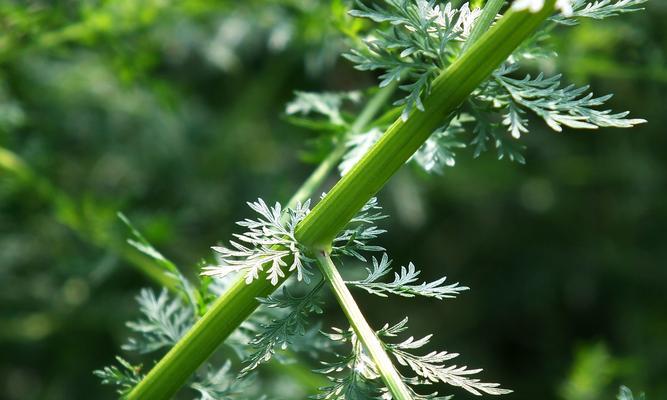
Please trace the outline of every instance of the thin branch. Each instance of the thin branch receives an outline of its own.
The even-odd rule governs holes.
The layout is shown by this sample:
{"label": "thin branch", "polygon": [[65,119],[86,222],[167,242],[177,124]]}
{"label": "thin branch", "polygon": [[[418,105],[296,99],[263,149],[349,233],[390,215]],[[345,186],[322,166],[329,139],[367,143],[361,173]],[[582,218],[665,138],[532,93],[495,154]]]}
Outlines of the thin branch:
{"label": "thin branch", "polygon": [[350,292],[327,252],[322,251],[318,253],[317,258],[320,269],[330,285],[337,299],[356,335],[366,348],[376,367],[386,385],[395,400],[411,400],[412,398],[410,391],[401,378],[398,372],[391,361],[382,344],[377,337],[374,330],[369,325]]}

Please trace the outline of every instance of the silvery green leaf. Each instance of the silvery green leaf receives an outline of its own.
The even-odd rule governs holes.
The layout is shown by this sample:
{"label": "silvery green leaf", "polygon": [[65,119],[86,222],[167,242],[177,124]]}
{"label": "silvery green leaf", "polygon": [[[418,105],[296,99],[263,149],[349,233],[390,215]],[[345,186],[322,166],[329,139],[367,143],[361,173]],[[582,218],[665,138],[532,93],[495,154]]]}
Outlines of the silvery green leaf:
{"label": "silvery green leaf", "polygon": [[372,269],[366,268],[368,275],[365,279],[356,281],[349,281],[348,284],[366,291],[369,293],[382,297],[387,297],[388,293],[404,297],[412,297],[419,296],[436,298],[438,300],[446,298],[454,298],[461,292],[470,289],[457,283],[445,285],[446,278],[444,277],[431,282],[424,282],[416,284],[420,273],[411,262],[407,267],[400,267],[400,273],[395,272],[393,281],[389,282],[381,281],[392,272],[391,266],[391,262],[385,252],[379,262],[374,256],[372,259]]}
{"label": "silvery green leaf", "polygon": [[598,20],[616,16],[627,13],[643,10],[642,6],[648,0],[598,0],[594,1],[586,0],[572,0],[572,12],[568,16],[560,14],[551,18],[552,21],[565,25],[577,25],[580,19],[585,18],[596,19]]}

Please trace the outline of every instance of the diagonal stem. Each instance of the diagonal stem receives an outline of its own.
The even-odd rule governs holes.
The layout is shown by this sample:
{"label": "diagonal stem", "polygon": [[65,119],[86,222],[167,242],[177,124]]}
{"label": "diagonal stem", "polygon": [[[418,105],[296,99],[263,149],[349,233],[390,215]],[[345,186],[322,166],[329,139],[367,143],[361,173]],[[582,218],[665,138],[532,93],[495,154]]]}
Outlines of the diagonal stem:
{"label": "diagonal stem", "polygon": [[314,248],[327,248],[336,236],[370,198],[376,194],[401,166],[412,156],[449,114],[455,111],[477,86],[481,83],[527,38],[535,31],[554,10],[555,0],[547,0],[543,9],[536,13],[525,11],[510,10],[460,57],[434,80],[430,94],[423,102],[426,112],[413,111],[406,122],[398,118],[380,139],[342,179],[335,185],[298,226],[295,236],[303,245]]}
{"label": "diagonal stem", "polygon": [[324,181],[331,172],[338,164],[347,151],[347,139],[352,136],[359,133],[370,124],[378,113],[384,106],[394,92],[397,86],[396,81],[391,84],[379,90],[369,101],[360,113],[343,137],[339,139],[331,153],[323,160],[296,192],[289,201],[287,207],[290,208],[294,207],[298,202],[302,203],[313,196],[317,189],[322,185]]}
{"label": "diagonal stem", "polygon": [[395,400],[413,400],[410,391],[403,381],[373,329],[369,325],[350,292],[328,253],[324,251],[320,251],[317,255],[317,260],[321,271],[330,285],[339,304],[343,310],[349,322],[357,336],[368,352],[387,387]]}
{"label": "diagonal stem", "polygon": [[[63,213],[56,212],[55,216],[59,222],[68,227],[82,239],[92,245],[106,250],[118,256],[126,262],[144,273],[154,284],[165,287],[174,292],[178,285],[178,279],[173,275],[179,273],[177,266],[165,259],[165,268],[159,267],[153,262],[135,249],[129,248],[125,242],[116,240],[110,237],[91,234],[83,228],[88,224],[83,221],[73,220],[63,217]],[[54,200],[55,207],[66,207],[74,210],[78,205],[77,200],[57,188],[44,178],[38,175],[16,154],[0,146],[0,172],[4,170],[14,175],[16,179],[27,182],[42,198]],[[267,367],[274,369],[280,368],[280,372],[294,379],[303,385],[314,390],[326,384],[326,380],[315,374],[308,368],[298,363],[289,365],[270,362]],[[107,226],[103,229],[96,229],[95,231],[108,231]],[[141,232],[135,231],[135,234],[141,236]],[[165,269],[171,271],[173,274],[166,273]]]}
{"label": "diagonal stem", "polygon": [[[244,277],[240,277],[216,302],[212,304],[209,310],[191,329],[163,358],[133,390],[126,398],[130,400],[149,399],[166,399],[173,395],[187,379],[208,357],[258,306],[257,298],[266,296],[273,292],[275,286],[247,285]],[[305,201],[319,188],[346,152],[346,138],[361,131],[371,123],[393,94],[397,85],[393,84],[381,89],[371,98],[347,132],[330,154],[309,177],[289,202],[288,206],[293,207],[296,203]]]}
{"label": "diagonal stem", "polygon": [[[311,197],[335,168],[347,150],[346,140],[351,136],[360,133],[371,123],[393,94],[397,85],[393,84],[379,90],[373,95],[345,134],[340,137],[333,150],[318,166],[301,186],[290,200],[288,207],[293,207],[298,202],[302,202]],[[111,251],[119,255],[127,262],[145,273],[150,280],[173,291],[179,282],[172,275],[167,273],[133,249],[128,249],[124,242],[119,242],[104,239],[89,234],[83,229],[84,223],[76,223],[55,213],[59,221],[70,228],[82,238],[92,244]],[[55,199],[56,206],[66,206],[73,209],[77,208],[75,199],[70,197],[37,174],[16,154],[0,146],[0,171],[7,171],[18,179],[30,183],[43,198]],[[327,383],[321,380],[309,370],[301,368],[297,363],[286,370],[300,381],[315,389]],[[269,364],[272,368],[276,364]],[[177,268],[172,264],[172,269]]]}
{"label": "diagonal stem", "polygon": [[[365,203],[382,188],[389,179],[414,153],[426,140],[444,117],[455,111],[476,87],[481,83],[527,38],[554,12],[555,0],[546,0],[544,8],[538,13],[510,10],[469,49],[434,81],[432,92],[423,103],[427,111],[422,113],[413,112],[407,121],[397,120],[363,158],[327,194],[298,226],[296,236],[300,243],[316,251],[330,247],[331,242]],[[216,349],[258,306],[257,297],[264,297],[274,291],[276,287],[263,278],[246,285],[241,278],[212,305],[210,309],[129,394],[128,399],[157,400],[168,399],[181,387],[188,378]]]}

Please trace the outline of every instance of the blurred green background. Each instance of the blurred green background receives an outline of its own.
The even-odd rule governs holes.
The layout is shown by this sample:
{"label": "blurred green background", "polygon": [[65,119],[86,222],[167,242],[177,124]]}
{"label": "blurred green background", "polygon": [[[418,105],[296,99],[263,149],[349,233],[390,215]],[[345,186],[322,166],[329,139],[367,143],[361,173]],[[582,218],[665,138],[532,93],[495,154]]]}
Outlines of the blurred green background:
{"label": "blurred green background", "polygon": [[[111,363],[127,333],[123,322],[137,315],[134,298],[139,288],[154,285],[132,264],[149,264],[123,242],[127,232],[114,214],[123,210],[161,251],[194,274],[196,263],[210,255],[210,246],[231,237],[235,221],[250,214],[244,202],[258,198],[285,202],[312,169],[313,154],[303,153],[316,134],[285,122],[284,107],[294,90],[351,90],[374,86],[376,77],[355,71],[339,54],[347,48],[340,29],[350,29],[344,1],[287,0],[234,2],[222,0],[12,1],[0,1],[0,400],[114,398],[113,389],[101,386],[91,371]],[[560,69],[573,84],[590,83],[596,93],[615,93],[610,106],[650,122],[633,130],[566,131],[558,135],[544,128],[526,134],[527,166],[496,160],[492,153],[473,160],[469,152],[442,176],[429,176],[406,166],[379,195],[390,216],[382,242],[399,265],[412,260],[431,278],[445,274],[473,289],[455,301],[395,301],[389,309],[379,299],[359,295],[369,319],[377,324],[410,316],[413,335],[436,333],[436,347],[463,354],[458,362],[485,368],[484,378],[516,390],[506,399],[610,400],[621,382],[653,399],[667,399],[667,134],[667,1],[652,0],[644,12],[556,31],[557,65],[540,65],[548,74]],[[332,312],[331,323],[341,323],[341,316]],[[470,398],[459,390],[455,398]]]}

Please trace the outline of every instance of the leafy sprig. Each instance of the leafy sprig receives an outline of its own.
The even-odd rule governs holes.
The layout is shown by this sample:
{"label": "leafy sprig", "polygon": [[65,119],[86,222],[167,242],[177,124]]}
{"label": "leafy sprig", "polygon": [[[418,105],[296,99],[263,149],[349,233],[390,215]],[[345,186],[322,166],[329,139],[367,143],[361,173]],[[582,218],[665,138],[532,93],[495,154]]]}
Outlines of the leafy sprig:
{"label": "leafy sprig", "polygon": [[126,344],[122,346],[123,350],[144,354],[173,346],[189,329],[194,322],[194,316],[191,308],[187,307],[178,297],[171,297],[164,287],[157,296],[151,289],[142,289],[137,297],[137,301],[143,318],[127,323],[128,328],[135,333],[136,337],[131,337]]}
{"label": "leafy sprig", "polygon": [[[310,211],[309,207],[310,201],[297,204],[294,209],[284,208],[278,202],[271,208],[261,198],[256,202],[248,203],[252,210],[261,215],[256,220],[246,219],[237,223],[248,230],[242,234],[234,234],[235,240],[231,241],[228,247],[216,246],[212,248],[219,254],[219,265],[203,267],[202,275],[221,278],[233,273],[244,273],[247,284],[258,278],[261,272],[266,272],[266,279],[275,285],[286,276],[286,272],[296,271],[297,280],[309,283],[312,273],[314,259],[308,255],[309,250],[299,243],[294,236],[296,227]],[[368,244],[370,240],[374,239],[385,231],[375,226],[375,222],[383,218],[376,199],[372,198],[349,223],[346,228],[333,241],[333,254],[337,256],[344,255],[353,256],[365,262],[362,252],[384,250],[380,247]]]}
{"label": "leafy sprig", "polygon": [[309,201],[298,205],[293,209],[284,209],[278,202],[271,208],[261,198],[254,202],[248,202],[249,207],[260,216],[256,220],[246,219],[236,223],[248,230],[242,234],[233,234],[237,241],[231,240],[229,247],[216,246],[212,248],[220,255],[220,266],[208,266],[203,269],[202,275],[223,277],[231,273],[244,272],[247,284],[258,278],[260,273],[266,270],[267,278],[273,285],[277,285],[280,279],[285,277],[285,267],[289,271],[296,271],[298,280],[309,281],[309,277],[312,273],[309,266],[311,259],[306,255],[304,250],[294,237],[296,225],[309,213]]}
{"label": "leafy sprig", "polygon": [[[416,350],[420,349],[429,343],[432,335],[428,335],[420,339],[410,337],[398,343],[391,343],[387,341],[406,331],[408,319],[404,319],[393,325],[386,324],[376,332],[387,352],[393,356],[399,364],[409,368],[413,374],[400,376],[413,393],[415,399],[448,399],[450,396],[439,396],[437,392],[426,394],[419,394],[418,389],[423,386],[428,386],[438,382],[461,388],[476,395],[486,394],[495,395],[508,394],[510,390],[501,388],[498,383],[485,383],[471,376],[480,373],[482,369],[469,369],[465,366],[446,365],[447,361],[456,358],[459,354],[442,351],[434,351],[421,355],[414,354]],[[350,345],[349,351],[341,354],[337,353],[333,362],[323,362],[325,366],[317,371],[326,375],[333,385],[321,388],[321,392],[315,399],[338,399],[361,398],[381,399],[390,398],[379,377],[376,368],[365,352],[354,332],[350,329],[346,330],[332,328],[333,332],[325,334],[328,338],[339,345]],[[366,397],[345,397],[362,392]]]}
{"label": "leafy sprig", "polygon": [[[295,118],[296,116],[315,115],[323,118],[329,125],[337,127],[346,127],[348,124],[343,115],[342,107],[345,102],[357,103],[361,100],[362,96],[359,91],[342,92],[321,92],[323,93],[312,92],[296,91],[294,99],[287,104],[285,109],[285,113],[292,118],[292,122],[309,126],[313,126],[311,123],[303,124],[303,120]],[[323,123],[318,126],[325,126]]]}
{"label": "leafy sprig", "polygon": [[562,14],[552,17],[551,20],[560,24],[567,25],[575,25],[579,23],[579,19],[584,18],[596,19],[598,20],[638,11],[643,10],[642,6],[648,0],[598,0],[594,1],[586,0],[572,0],[572,12],[567,16]]}
{"label": "leafy sprig", "polygon": [[141,372],[142,366],[140,365],[134,365],[119,356],[116,356],[116,360],[120,366],[113,365],[104,367],[103,369],[94,371],[93,374],[101,379],[102,384],[116,386],[117,390],[117,393],[123,396],[129,392],[144,376]]}
{"label": "leafy sprig", "polygon": [[348,281],[345,283],[364,290],[371,294],[382,297],[386,297],[390,294],[406,297],[413,297],[418,296],[435,298],[439,300],[446,298],[454,298],[461,292],[470,289],[457,283],[445,285],[446,276],[431,282],[423,282],[419,284],[415,284],[418,280],[421,271],[417,270],[413,264],[409,263],[407,268],[403,266],[400,269],[400,273],[394,271],[394,279],[390,282],[381,281],[392,272],[391,261],[385,252],[379,261],[374,256],[372,259],[372,269],[366,268],[368,276],[362,280],[352,281]]}
{"label": "leafy sprig", "polygon": [[244,362],[246,365],[241,372],[242,376],[254,370],[261,364],[270,360],[277,350],[286,350],[296,340],[306,334],[310,315],[323,313],[320,302],[317,298],[318,293],[324,284],[324,280],[320,280],[308,293],[302,296],[294,295],[286,286],[282,286],[282,292],[258,299],[261,304],[270,309],[283,309],[286,313],[271,318],[270,322],[260,324],[257,335],[248,343],[254,349]]}
{"label": "leafy sprig", "polygon": [[[495,148],[499,158],[524,163],[523,145],[517,140],[530,130],[527,113],[531,112],[541,118],[554,130],[561,131],[563,126],[578,129],[595,129],[599,127],[628,128],[646,121],[642,119],[627,118],[628,112],[614,113],[607,109],[600,109],[611,96],[594,97],[587,88],[561,84],[561,75],[549,77],[539,74],[533,79],[529,74],[522,79],[514,77],[523,60],[554,57],[555,53],[544,46],[551,29],[547,27],[539,31],[522,46],[483,84],[476,90],[453,117],[443,118],[444,122],[411,159],[428,172],[442,172],[446,166],[454,166],[457,150],[469,146],[473,148],[475,158],[490,148]],[[353,16],[369,19],[389,27],[370,35],[364,48],[352,50],[346,57],[356,64],[356,68],[362,70],[380,71],[380,87],[395,81],[401,81],[408,95],[395,104],[402,107],[402,118],[406,120],[413,108],[424,111],[421,99],[428,94],[433,80],[461,54],[463,46],[479,16],[481,10],[471,10],[466,3],[459,9],[453,9],[450,4],[438,4],[434,1],[390,0],[385,7],[357,3],[357,9],[350,12]],[[601,19],[639,10],[646,0],[573,0],[558,0],[558,6],[563,12],[551,18],[554,23],[573,25],[582,18]],[[381,136],[383,125],[348,139],[349,150],[340,166],[341,173],[345,174]],[[523,0],[514,2],[513,7],[534,11],[543,8],[544,0]]]}
{"label": "leafy sprig", "polygon": [[625,119],[629,112],[613,113],[609,110],[599,110],[595,108],[603,105],[612,95],[596,97],[591,93],[587,93],[589,86],[576,88],[573,84],[563,87],[560,81],[561,75],[546,78],[540,73],[537,77],[533,78],[529,75],[522,79],[513,79],[507,75],[517,68],[510,67],[497,71],[493,76],[495,80],[508,96],[498,95],[497,100],[498,104],[504,105],[506,113],[502,124],[507,126],[513,137],[518,138],[521,132],[527,132],[527,121],[523,118],[524,109],[530,110],[545,121],[547,125],[557,132],[561,132],[563,125],[571,128],[582,129],[596,129],[600,127],[607,127],[628,128],[647,121],[641,119]]}
{"label": "leafy sprig", "polygon": [[[426,354],[417,354],[415,351],[429,344],[432,334],[416,340],[413,336],[395,344],[390,340],[407,330],[407,317],[394,325],[385,324],[380,330],[366,332],[357,326],[357,319],[350,321],[353,328],[345,330],[334,328],[332,332],[325,335],[335,344],[350,344],[349,352],[335,353],[335,361],[324,362],[324,367],[319,370],[331,381],[331,385],[321,388],[321,393],[314,398],[323,399],[337,399],[360,398],[383,399],[392,398],[386,378],[380,371],[381,364],[376,364],[378,358],[367,355],[369,338],[363,335],[372,335],[371,342],[378,341],[379,346],[399,364],[412,372],[398,373],[397,378],[416,399],[446,399],[436,392],[422,395],[420,387],[440,382],[459,387],[476,395],[486,394],[495,395],[505,394],[511,392],[496,383],[486,383],[473,376],[482,369],[470,369],[466,366],[448,365],[448,361],[456,358],[459,354],[436,350]],[[373,269],[366,268],[369,274],[364,280],[345,282],[342,286],[351,285],[383,297],[393,294],[405,297],[423,296],[439,299],[452,298],[468,288],[457,284],[444,285],[445,277],[432,282],[418,283],[419,271],[411,264],[407,267],[402,267],[400,273],[395,273],[393,282],[384,282],[383,278],[391,272],[390,260],[384,253],[382,259],[372,258]],[[342,303],[348,305],[354,301],[349,294]],[[324,274],[328,277],[338,274]],[[348,316],[352,311],[346,311]]]}
{"label": "leafy sprig", "polygon": [[[455,149],[472,143],[477,154],[492,140],[500,156],[522,161],[516,140],[528,130],[527,110],[537,114],[557,131],[563,126],[589,128],[600,126],[630,126],[643,120],[625,118],[627,114],[595,109],[609,99],[585,94],[586,89],[560,85],[560,77],[516,79],[510,75],[516,71],[523,56],[513,56],[471,95],[461,108],[443,117],[444,124],[412,159],[426,169],[436,171],[455,162]],[[424,111],[422,97],[429,93],[433,79],[462,53],[465,42],[479,12],[465,6],[459,9],[425,0],[387,0],[388,8],[360,6],[351,14],[385,24],[385,29],[370,37],[365,48],[353,50],[348,56],[361,70],[381,70],[381,87],[400,80],[407,95],[398,101],[404,120],[411,116],[414,108]],[[394,325],[387,325],[374,332],[366,325],[358,340],[355,331],[336,329],[326,336],[334,343],[349,344],[351,348],[320,370],[333,382],[315,397],[322,399],[376,398],[389,399],[391,395],[380,379],[380,371],[392,362],[374,356],[384,349],[403,367],[404,374],[385,383],[404,382],[417,399],[444,399],[436,393],[421,394],[422,387],[439,382],[459,387],[477,395],[510,393],[495,383],[485,383],[473,376],[482,370],[447,364],[459,354],[442,351],[418,352],[431,340],[431,335],[418,339],[411,337],[397,343],[392,340],[407,329],[407,318]],[[308,202],[286,209],[277,202],[272,208],[260,199],[248,204],[260,217],[238,222],[247,231],[236,235],[228,247],[214,247],[221,263],[204,268],[203,275],[222,278],[239,272],[248,284],[263,274],[274,287],[290,272],[296,272],[297,280],[307,282],[313,273],[309,250],[296,240],[295,228],[310,213]],[[323,282],[319,282],[309,293],[299,297],[284,286],[283,293],[258,300],[267,314],[258,314],[241,329],[239,346],[247,361],[242,376],[274,356],[277,350],[292,346],[311,332],[309,317],[322,311],[315,297]],[[180,327],[192,324],[202,303],[212,297],[192,290],[184,279],[180,289],[186,295],[174,300],[148,292],[139,298],[145,318],[129,326],[149,339],[131,345],[128,350],[153,351],[174,343],[184,332]],[[424,296],[439,299],[454,297],[466,288],[457,284],[446,285],[444,278],[431,282],[417,283],[419,273],[411,263],[395,274],[392,282],[383,281],[391,271],[389,258],[385,254],[380,261],[372,258],[373,268],[366,279],[348,283],[379,296],[394,294],[405,297]],[[385,231],[375,225],[383,216],[373,198],[333,241],[332,256],[350,256],[365,261],[364,252],[384,250],[369,242]],[[348,125],[340,106],[349,98],[334,94],[316,95],[297,93],[297,100],[288,107],[288,114],[319,114],[329,126],[342,127]],[[190,385],[201,394],[201,399],[249,397],[235,388],[227,362],[219,369],[210,369]],[[98,373],[107,383],[118,383],[124,393],[142,377],[132,375],[132,365],[123,361],[120,368],[110,366]],[[177,273],[177,269],[143,239],[136,247],[156,260],[166,270]],[[604,0],[588,8],[577,8],[579,15],[616,16],[620,11],[603,11],[611,2]],[[470,142],[457,139],[466,130],[474,132]],[[380,136],[368,134],[360,143],[374,143]],[[366,354],[367,348],[372,349],[374,363]],[[632,0],[619,0],[616,4],[631,4]],[[380,342],[368,342],[367,337],[380,338]],[[209,292],[216,286],[210,283],[204,290]],[[254,338],[243,346],[248,337]],[[349,152],[346,161],[353,159]]]}
{"label": "leafy sprig", "polygon": [[471,10],[466,2],[460,9],[454,9],[450,3],[440,6],[431,1],[387,0],[387,8],[376,5],[370,7],[361,2],[357,2],[358,9],[350,11],[351,15],[391,25],[385,30],[377,31],[365,42],[367,47],[352,50],[344,56],[354,63],[357,69],[365,71],[381,70],[380,87],[384,87],[395,81],[403,82],[399,87],[408,93],[406,97],[395,101],[394,105],[404,105],[402,117],[405,121],[414,108],[424,112],[422,97],[429,93],[431,84],[438,72],[450,64],[460,45],[467,37],[476,19],[480,13],[479,9]]}
{"label": "leafy sprig", "polygon": [[[502,389],[498,383],[485,383],[476,378],[469,377],[482,371],[482,369],[469,369],[465,366],[445,365],[446,362],[459,356],[459,353],[451,353],[444,351],[434,351],[421,355],[415,355],[414,351],[423,347],[429,342],[433,335],[428,335],[420,339],[416,339],[412,336],[401,342],[393,344],[385,344],[386,348],[397,360],[400,364],[408,367],[420,378],[426,381],[416,381],[425,384],[439,382],[462,388],[471,393],[477,395],[485,394],[498,395],[511,393],[513,391],[506,389]],[[407,329],[407,317],[392,327],[385,326],[377,335],[388,337],[393,337]]]}

